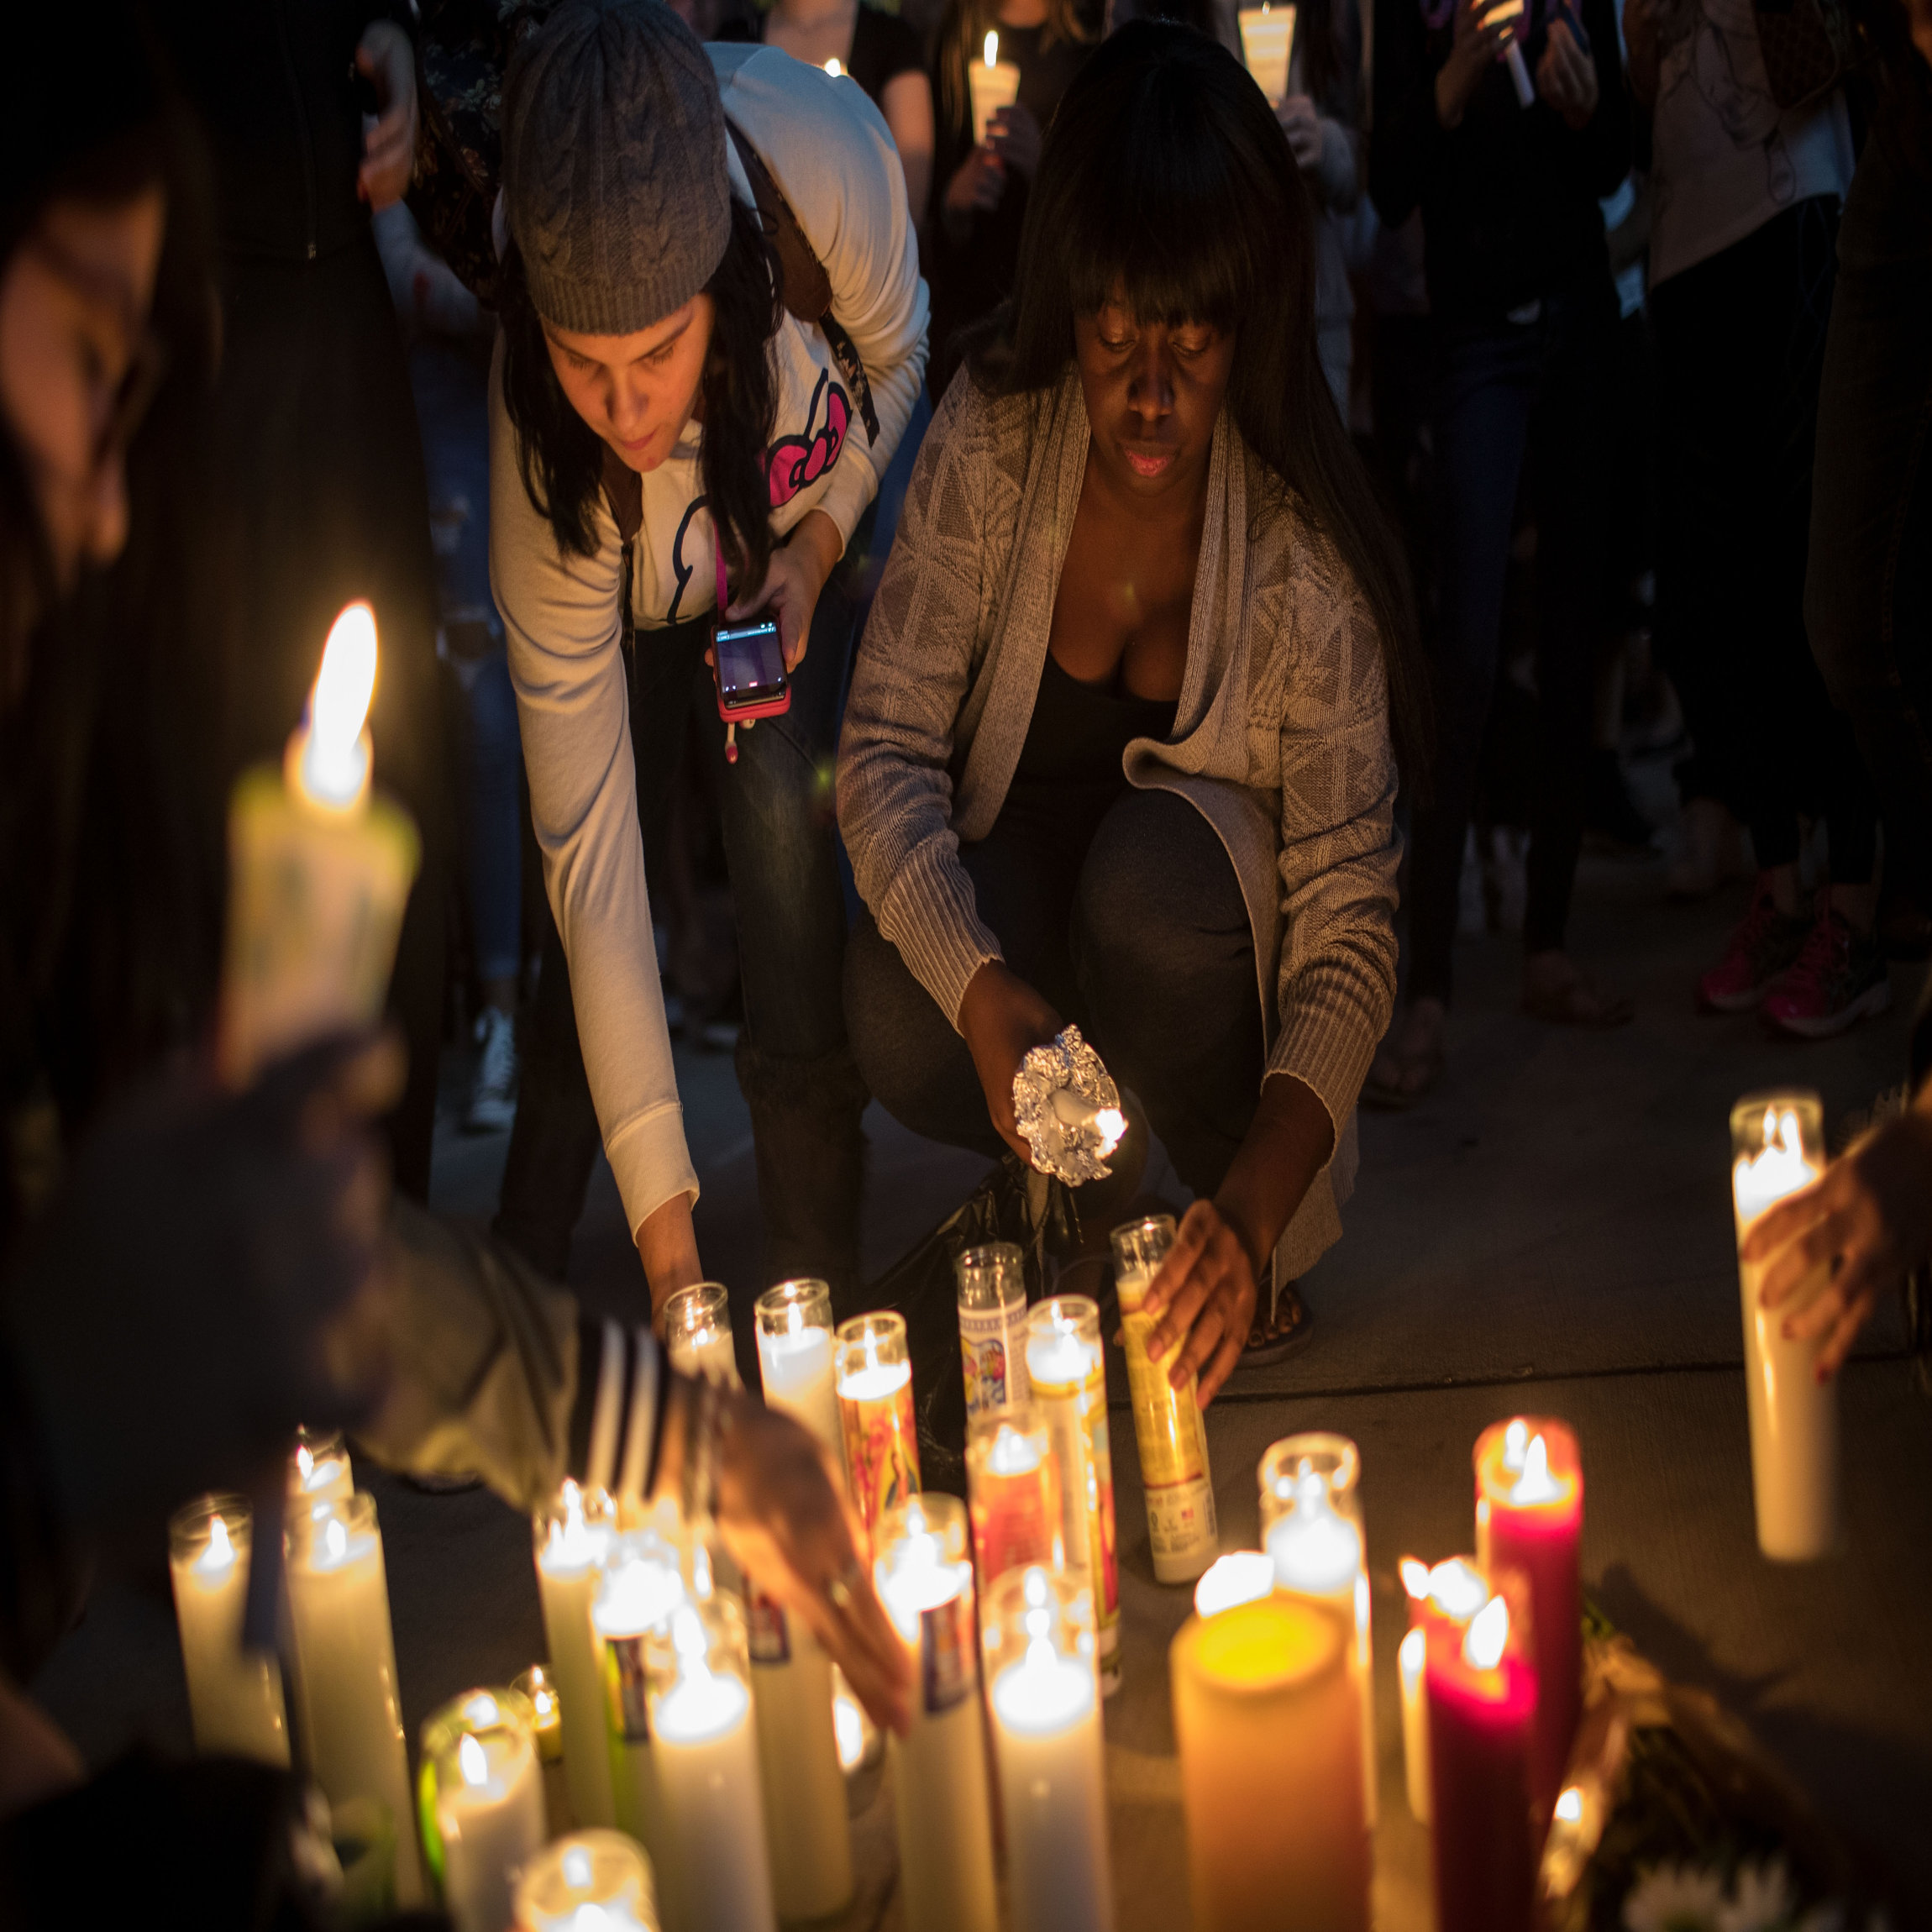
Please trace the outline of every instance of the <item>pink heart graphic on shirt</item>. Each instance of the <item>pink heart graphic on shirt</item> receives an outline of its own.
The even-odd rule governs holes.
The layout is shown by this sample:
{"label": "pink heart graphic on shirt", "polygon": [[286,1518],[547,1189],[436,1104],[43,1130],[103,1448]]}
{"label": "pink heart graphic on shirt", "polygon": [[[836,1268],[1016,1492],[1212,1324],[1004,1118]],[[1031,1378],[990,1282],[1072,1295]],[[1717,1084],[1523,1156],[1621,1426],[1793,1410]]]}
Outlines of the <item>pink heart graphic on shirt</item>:
{"label": "pink heart graphic on shirt", "polygon": [[[804,435],[781,437],[769,447],[767,460],[770,504],[776,509],[824,475],[837,460],[842,449],[850,417],[849,402],[843,388],[830,381],[829,372],[822,372],[813,396]],[[825,405],[825,422],[816,428],[822,397]]]}

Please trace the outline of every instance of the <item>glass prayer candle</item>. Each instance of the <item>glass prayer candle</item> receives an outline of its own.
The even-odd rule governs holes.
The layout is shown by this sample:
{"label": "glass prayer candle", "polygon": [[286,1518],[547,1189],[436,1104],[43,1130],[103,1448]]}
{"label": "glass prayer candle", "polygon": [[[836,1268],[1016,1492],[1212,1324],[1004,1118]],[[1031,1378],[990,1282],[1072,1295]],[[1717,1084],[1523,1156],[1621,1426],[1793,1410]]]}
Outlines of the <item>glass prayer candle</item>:
{"label": "glass prayer candle", "polygon": [[[1545,1824],[1561,1786],[1581,1710],[1581,1626],[1580,1541],[1583,1508],[1583,1483],[1575,1434],[1562,1421],[1520,1416],[1484,1430],[1474,1449],[1478,1564],[1492,1580],[1513,1571],[1525,1579],[1535,1647],[1537,1698],[1535,1793]],[[1528,1636],[1519,1630],[1518,1653],[1524,1653]]]}
{"label": "glass prayer candle", "polygon": [[1034,1564],[1063,1567],[1065,1557],[1058,1469],[1047,1425],[1030,1404],[980,1414],[969,1419],[966,1456],[969,1510],[979,1585],[983,1594],[1007,1572]]}
{"label": "glass prayer candle", "polygon": [[299,1426],[289,1462],[288,1500],[291,1509],[305,1509],[317,1502],[346,1503],[354,1492],[350,1458],[342,1435],[337,1431],[316,1431]]}
{"label": "glass prayer candle", "polygon": [[1369,1924],[1370,1842],[1362,1807],[1359,1705],[1351,1682],[1353,1620],[1336,1608],[1277,1592],[1185,1623],[1170,1646],[1171,1689],[1185,1815],[1194,1932],[1366,1932]]}
{"label": "glass prayer candle", "polygon": [[1460,1630],[1446,1622],[1424,1627],[1431,1780],[1431,1843],[1437,1932],[1533,1932],[1541,1825],[1535,1799],[1534,1768],[1537,1674],[1513,1643],[1509,1601],[1498,1593]]}
{"label": "glass prayer candle", "polygon": [[830,1292],[827,1284],[816,1279],[796,1279],[780,1284],[760,1295],[754,1307],[764,1397],[768,1404],[790,1412],[841,1460],[843,1453],[833,1362],[834,1340]]}
{"label": "glass prayer candle", "polygon": [[433,1713],[422,1728],[419,1805],[426,1858],[441,1878],[445,1906],[458,1932],[508,1932],[513,1923],[514,1877],[542,1846],[546,1835],[543,1785],[529,1702],[512,1689],[468,1691]]}
{"label": "glass prayer candle", "polygon": [[914,1498],[885,1512],[874,1531],[875,1578],[882,1604],[909,1651],[914,1685],[909,1730],[890,1740],[890,1749],[906,1924],[925,1932],[996,1932],[998,1923],[984,1718],[979,1692],[978,1649],[966,1508],[957,1498],[940,1494]]}
{"label": "glass prayer candle", "polygon": [[550,1672],[559,1699],[564,1760],[572,1813],[578,1825],[603,1827],[616,1824],[601,1668],[591,1613],[600,1586],[600,1572],[615,1537],[614,1509],[608,1495],[566,1479],[551,1501],[533,1517],[533,1545]]}
{"label": "glass prayer candle", "polygon": [[667,1868],[659,1807],[656,1800],[648,1706],[648,1645],[653,1635],[662,1631],[687,1596],[678,1546],[654,1527],[648,1526],[615,1539],[599,1578],[590,1619],[597,1645],[596,1674],[599,1691],[594,1708],[600,1715],[616,1822],[649,1850],[665,1901],[665,1916],[678,1922],[675,1875]]}
{"label": "glass prayer candle", "polygon": [[185,1506],[170,1521],[170,1567],[196,1747],[200,1755],[239,1756],[281,1767],[290,1763],[289,1743],[279,1662],[270,1652],[245,1650],[243,1632],[252,1543],[252,1513],[248,1501],[237,1495],[213,1494]]}
{"label": "glass prayer candle", "polygon": [[405,1908],[421,1903],[423,1893],[410,1789],[382,1546],[373,1498],[359,1491],[344,1505],[318,1504],[287,1519],[286,1583],[310,1771],[333,1808],[339,1810],[359,1800],[382,1806],[394,1835],[396,1898]]}
{"label": "glass prayer candle", "polygon": [[1218,1553],[1218,1531],[1204,1418],[1199,1407],[1196,1377],[1190,1374],[1182,1387],[1173,1386],[1169,1373],[1184,1344],[1184,1336],[1154,1361],[1147,1347],[1154,1319],[1142,1310],[1145,1297],[1176,1238],[1175,1220],[1165,1214],[1116,1227],[1110,1235],[1114,1268],[1155,1576],[1161,1583],[1189,1583],[1203,1573]]}
{"label": "glass prayer candle", "polygon": [[515,1922],[519,1932],[660,1932],[648,1856],[633,1840],[615,1830],[591,1828],[559,1838],[539,1852],[518,1880],[515,1895]]}
{"label": "glass prayer candle", "polygon": [[1360,1699],[1366,1816],[1372,1830],[1377,1816],[1370,1595],[1360,1494],[1360,1457],[1354,1442],[1336,1434],[1315,1431],[1291,1436],[1270,1446],[1259,1465],[1260,1519],[1264,1546],[1274,1561],[1278,1586],[1292,1593],[1329,1603],[1350,1619],[1355,1629],[1354,1677]]}
{"label": "glass prayer candle", "polygon": [[841,1324],[836,1333],[837,1386],[849,1492],[855,1509],[869,1530],[885,1511],[918,1493],[921,1481],[906,1327],[902,1315],[882,1310],[857,1317]]}
{"label": "glass prayer candle", "polygon": [[1037,1565],[1004,1576],[988,1594],[984,1614],[984,1647],[1007,1857],[1010,1899],[1016,1932],[1111,1932],[1113,1916],[1100,1694],[1095,1662],[1090,1594],[1074,1578]]}
{"label": "glass prayer candle", "polygon": [[1027,1302],[1022,1252],[1016,1243],[998,1242],[963,1249],[954,1263],[968,1419],[1026,1401],[1028,1393],[1026,1359]]}
{"label": "glass prayer candle", "polygon": [[707,1379],[729,1388],[739,1385],[727,1288],[717,1283],[700,1283],[676,1292],[667,1299],[663,1313],[666,1347],[672,1368],[690,1378]]}
{"label": "glass prayer candle", "polygon": [[722,1597],[681,1601],[649,1643],[649,1716],[667,1892],[673,1922],[689,1932],[775,1932],[776,1924],[759,1772],[744,1628],[734,1602]]}
{"label": "glass prayer candle", "polygon": [[[1782,1561],[1808,1561],[1828,1554],[1838,1540],[1840,1524],[1838,1396],[1835,1380],[1820,1383],[1815,1373],[1819,1341],[1786,1339],[1783,1322],[1810,1303],[1830,1283],[1830,1265],[1821,1261],[1787,1301],[1773,1310],[1760,1305],[1764,1265],[1740,1262],[1740,1277],[1754,1498],[1759,1546],[1766,1557]],[[1740,1101],[1731,1113],[1735,1222],[1739,1243],[1768,1208],[1815,1180],[1825,1168],[1822,1105],[1815,1092],[1757,1093]]]}
{"label": "glass prayer candle", "polygon": [[1119,1600],[1115,1509],[1105,1393],[1105,1366],[1097,1305],[1087,1297],[1054,1297],[1034,1306],[1029,1316],[1028,1372],[1037,1409],[1047,1421],[1058,1465],[1066,1566],[1085,1580],[1095,1602],[1097,1653],[1104,1695],[1110,1693],[1119,1684]]}

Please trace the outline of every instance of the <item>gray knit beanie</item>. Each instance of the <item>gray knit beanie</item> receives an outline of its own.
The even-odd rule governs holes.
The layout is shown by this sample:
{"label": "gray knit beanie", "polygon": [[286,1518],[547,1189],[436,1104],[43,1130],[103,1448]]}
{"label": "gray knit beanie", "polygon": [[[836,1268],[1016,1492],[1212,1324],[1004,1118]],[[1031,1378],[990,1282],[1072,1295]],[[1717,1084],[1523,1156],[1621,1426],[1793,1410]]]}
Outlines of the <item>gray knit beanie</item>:
{"label": "gray knit beanie", "polygon": [[663,0],[566,0],[514,55],[505,82],[503,181],[508,228],[521,253],[530,293],[539,315],[561,328],[596,334],[626,334],[650,326],[701,292],[722,260],[728,239],[730,191],[725,154],[725,120],[716,75],[699,39]]}

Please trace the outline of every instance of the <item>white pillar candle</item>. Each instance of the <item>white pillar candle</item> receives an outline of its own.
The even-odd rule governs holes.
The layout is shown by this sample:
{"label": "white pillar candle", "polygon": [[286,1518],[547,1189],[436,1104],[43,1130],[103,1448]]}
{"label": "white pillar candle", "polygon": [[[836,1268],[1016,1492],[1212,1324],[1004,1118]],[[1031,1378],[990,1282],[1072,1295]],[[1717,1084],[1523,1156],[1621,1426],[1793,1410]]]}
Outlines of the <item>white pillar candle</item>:
{"label": "white pillar candle", "polygon": [[296,1667],[302,1686],[310,1770],[333,1807],[358,1799],[375,1799],[386,1808],[395,1833],[396,1898],[404,1908],[422,1903],[423,1893],[400,1705],[382,1546],[372,1497],[359,1492],[340,1509],[325,1505],[291,1520],[286,1580]]}
{"label": "white pillar candle", "polygon": [[319,1502],[346,1503],[354,1493],[353,1473],[349,1452],[340,1432],[312,1431],[299,1427],[289,1462],[288,1501],[291,1509],[307,1509]]}
{"label": "white pillar candle", "polygon": [[1426,1698],[1425,1688],[1425,1630],[1420,1625],[1407,1631],[1399,1648],[1398,1659],[1402,1708],[1406,1793],[1410,1808],[1416,1821],[1426,1825],[1430,1819],[1429,1793],[1430,1779]]}
{"label": "white pillar candle", "polygon": [[1020,68],[1015,64],[998,60],[998,32],[990,29],[984,39],[982,61],[969,64],[968,73],[974,145],[985,145],[990,123],[996,113],[1016,103],[1021,81]]}
{"label": "white pillar candle", "polygon": [[680,1290],[667,1299],[663,1313],[666,1347],[673,1369],[692,1378],[706,1378],[727,1387],[739,1386],[727,1289],[720,1284],[701,1283]]}
{"label": "white pillar candle", "polygon": [[512,1898],[515,1876],[539,1850],[546,1836],[543,1794],[537,1753],[528,1727],[510,1721],[464,1733],[436,1766],[436,1821],[443,1842],[445,1904],[458,1932],[509,1932],[514,1923]]}
{"label": "white pillar candle", "polygon": [[762,1383],[766,1404],[791,1414],[843,1462],[843,1445],[834,1373],[832,1326],[829,1289],[822,1281],[796,1280],[779,1284],[759,1297],[755,1309]]}
{"label": "white pillar candle", "polygon": [[289,1763],[289,1746],[279,1663],[270,1653],[244,1650],[242,1638],[252,1541],[252,1515],[247,1501],[238,1496],[214,1494],[186,1506],[171,1520],[171,1571],[196,1748],[202,1755],[234,1755],[283,1767]]}
{"label": "white pillar candle", "polygon": [[679,1932],[775,1932],[775,1918],[760,1795],[751,1693],[743,1672],[742,1639],[722,1600],[710,1604],[685,1603],[671,1615],[669,1643],[658,1645],[653,1668],[650,1709],[658,1786],[663,1808],[665,1856],[678,1871],[672,1894],[680,1904]]}
{"label": "white pillar candle", "polygon": [[875,1572],[882,1603],[910,1651],[914,1687],[909,1730],[889,1746],[906,1924],[922,1932],[997,1932],[998,1914],[966,1510],[957,1498],[939,1494],[914,1499],[885,1513],[874,1530]]}
{"label": "white pillar candle", "polygon": [[535,1856],[517,1882],[515,1896],[515,1922],[520,1932],[659,1932],[653,1875],[648,1856],[634,1841],[613,1830],[580,1830],[554,1840]]}
{"label": "white pillar candle", "polygon": [[[1767,1310],[1759,1301],[1765,1264],[1740,1261],[1740,1275],[1756,1518],[1760,1550],[1776,1561],[1807,1561],[1826,1555],[1838,1541],[1840,1522],[1837,1384],[1816,1378],[1819,1341],[1786,1339],[1784,1321],[1809,1305],[1830,1283],[1830,1264],[1821,1262],[1780,1307]],[[1768,1208],[1817,1179],[1824,1167],[1821,1105],[1814,1094],[1753,1095],[1732,1110],[1734,1207],[1739,1242]]]}
{"label": "white pillar candle", "polygon": [[1289,76],[1296,19],[1296,8],[1293,4],[1239,9],[1238,22],[1244,64],[1273,107],[1278,108],[1289,94]]}
{"label": "white pillar candle", "polygon": [[1072,1579],[1034,1566],[1007,1577],[993,1592],[986,1617],[987,1665],[1008,1866],[1010,1899],[1016,1932],[1111,1932],[1113,1919],[1100,1694],[1093,1655],[1090,1599]]}
{"label": "white pillar candle", "polygon": [[560,1705],[566,1782],[575,1822],[580,1826],[606,1827],[616,1824],[605,1710],[605,1695],[591,1610],[599,1587],[601,1567],[610,1551],[614,1531],[609,1500],[601,1492],[585,1493],[567,1479],[554,1499],[533,1517],[534,1555],[551,1672]]}

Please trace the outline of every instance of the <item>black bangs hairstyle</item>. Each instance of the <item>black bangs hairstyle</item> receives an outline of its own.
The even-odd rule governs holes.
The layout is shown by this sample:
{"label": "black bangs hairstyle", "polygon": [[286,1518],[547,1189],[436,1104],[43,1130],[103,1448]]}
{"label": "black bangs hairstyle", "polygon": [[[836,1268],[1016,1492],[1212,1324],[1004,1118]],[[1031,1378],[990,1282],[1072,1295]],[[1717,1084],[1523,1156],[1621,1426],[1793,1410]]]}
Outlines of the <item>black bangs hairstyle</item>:
{"label": "black bangs hairstyle", "polygon": [[[781,320],[780,270],[755,212],[732,196],[727,249],[704,290],[715,304],[712,334],[701,384],[703,419],[700,462],[703,483],[731,580],[738,586],[763,583],[773,547],[766,459],[776,414],[777,388],[769,347]],[[498,286],[505,344],[504,401],[517,437],[521,476],[533,507],[549,522],[561,552],[589,557],[596,549],[591,507],[600,491],[605,444],[574,409],[559,383],[515,242],[505,252]]]}
{"label": "black bangs hairstyle", "polygon": [[1339,414],[1318,359],[1314,310],[1316,249],[1313,213],[1285,136],[1259,88],[1228,50],[1188,28],[1145,19],[1127,24],[1099,48],[1067,90],[1049,128],[1026,209],[1012,300],[996,314],[969,359],[982,389],[1012,395],[1057,386],[1075,354],[1074,323],[1119,295],[1136,318],[1168,324],[1210,323],[1236,338],[1226,403],[1246,443],[1341,554],[1368,601],[1383,646],[1395,745],[1410,781],[1420,778],[1426,748],[1426,701],[1404,557]]}

